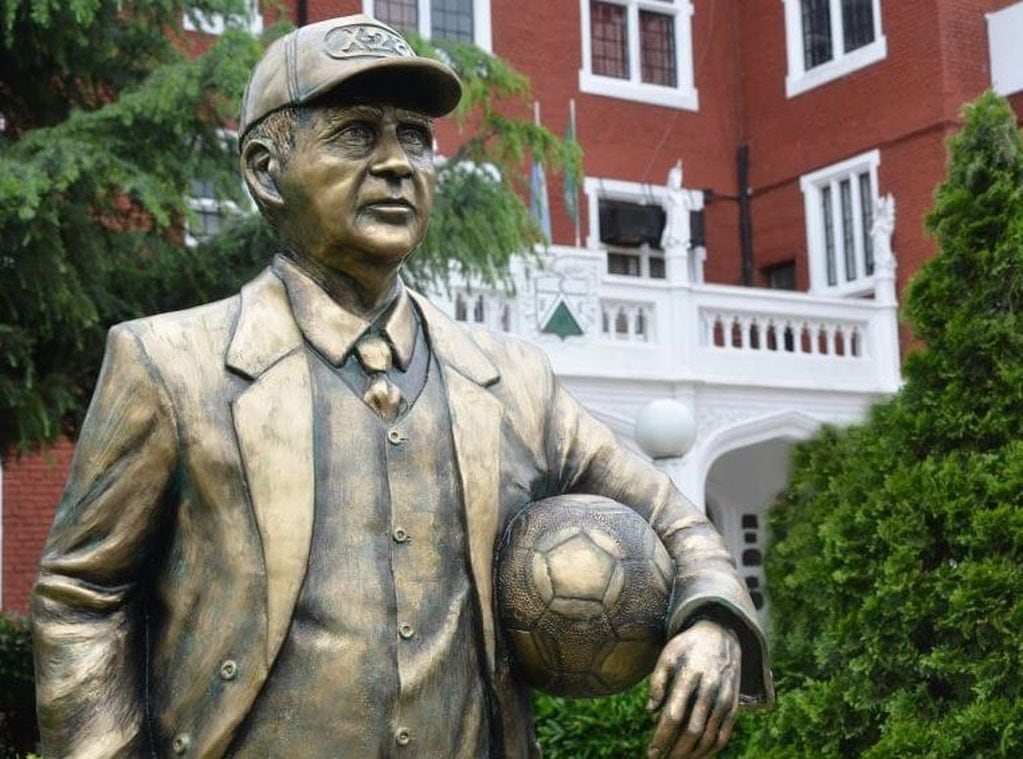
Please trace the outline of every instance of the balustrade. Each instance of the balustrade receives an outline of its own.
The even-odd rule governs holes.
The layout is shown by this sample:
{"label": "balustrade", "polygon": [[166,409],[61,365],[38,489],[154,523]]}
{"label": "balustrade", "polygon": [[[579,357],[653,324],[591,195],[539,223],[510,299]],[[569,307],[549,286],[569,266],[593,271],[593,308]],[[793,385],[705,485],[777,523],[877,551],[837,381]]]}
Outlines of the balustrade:
{"label": "balustrade", "polygon": [[769,314],[743,313],[731,313],[702,309],[702,345],[727,350],[750,351],[767,351],[782,354],[821,356],[855,359],[863,359],[865,352],[864,337],[866,333],[866,323]]}
{"label": "balustrade", "polygon": [[644,303],[606,300],[602,299],[600,303],[601,311],[601,331],[603,338],[633,342],[653,342],[654,304]]}

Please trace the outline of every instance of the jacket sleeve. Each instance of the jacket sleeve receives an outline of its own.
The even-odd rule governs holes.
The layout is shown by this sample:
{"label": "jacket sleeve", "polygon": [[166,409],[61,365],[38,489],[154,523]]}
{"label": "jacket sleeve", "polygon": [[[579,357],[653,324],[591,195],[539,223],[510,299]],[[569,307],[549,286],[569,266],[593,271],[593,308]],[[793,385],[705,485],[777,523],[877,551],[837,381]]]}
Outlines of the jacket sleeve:
{"label": "jacket sleeve", "polygon": [[79,437],[70,475],[43,553],[31,606],[35,652],[37,703],[44,757],[79,757],[137,756],[145,753],[144,701],[145,645],[140,598],[153,539],[161,522],[161,508],[177,460],[177,430],[168,394],[137,338],[125,324],[111,329],[97,387]]}
{"label": "jacket sleeve", "polygon": [[730,625],[738,634],[742,647],[741,697],[745,703],[769,703],[774,695],[764,636],[747,591],[720,536],[704,515],[687,499],[678,492],[666,475],[622,445],[607,427],[593,418],[549,373],[550,394],[546,438],[551,493],[575,492],[602,495],[630,506],[651,524],[676,564],[675,586],[669,608],[667,630],[671,637],[701,618],[709,617]]}

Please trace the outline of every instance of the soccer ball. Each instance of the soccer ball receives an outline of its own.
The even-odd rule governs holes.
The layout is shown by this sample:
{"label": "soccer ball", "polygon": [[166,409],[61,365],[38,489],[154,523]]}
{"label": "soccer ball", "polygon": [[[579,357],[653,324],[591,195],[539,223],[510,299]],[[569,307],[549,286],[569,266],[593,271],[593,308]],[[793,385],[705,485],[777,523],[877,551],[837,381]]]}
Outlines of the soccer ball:
{"label": "soccer ball", "polygon": [[497,561],[497,599],[506,638],[519,674],[530,685],[553,695],[571,697],[595,697],[622,691],[649,674],[664,643],[666,617],[674,572],[673,562],[653,530],[635,511],[613,500],[590,495],[563,495],[531,503],[511,521],[502,539]]}

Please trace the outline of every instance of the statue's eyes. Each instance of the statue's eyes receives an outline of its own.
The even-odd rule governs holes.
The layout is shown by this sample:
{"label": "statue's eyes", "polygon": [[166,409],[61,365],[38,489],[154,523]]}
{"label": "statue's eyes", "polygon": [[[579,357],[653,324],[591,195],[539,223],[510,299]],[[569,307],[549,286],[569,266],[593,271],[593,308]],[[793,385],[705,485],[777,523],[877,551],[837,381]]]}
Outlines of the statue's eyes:
{"label": "statue's eyes", "polygon": [[347,125],[338,132],[339,139],[345,144],[354,147],[367,148],[371,146],[375,140],[376,132],[372,126],[363,122],[355,122]]}
{"label": "statue's eyes", "polygon": [[397,132],[399,140],[406,150],[412,151],[416,153],[424,153],[432,150],[432,136],[429,130],[423,126],[412,124],[406,124],[399,127]]}

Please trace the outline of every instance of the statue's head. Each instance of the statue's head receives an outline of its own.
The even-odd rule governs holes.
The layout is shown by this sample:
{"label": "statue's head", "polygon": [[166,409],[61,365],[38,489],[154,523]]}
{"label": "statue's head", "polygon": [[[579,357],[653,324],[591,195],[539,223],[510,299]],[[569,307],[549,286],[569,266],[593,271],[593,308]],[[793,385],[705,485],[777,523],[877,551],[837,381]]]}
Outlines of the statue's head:
{"label": "statue's head", "polygon": [[435,179],[432,118],[445,115],[457,105],[462,89],[455,72],[440,62],[417,56],[396,31],[365,15],[357,15],[323,21],[297,29],[273,43],[254,69],[243,100],[239,129],[242,173],[255,202],[293,254],[308,257],[329,268],[356,275],[361,271],[396,268],[417,246],[425,234],[433,202]]}

